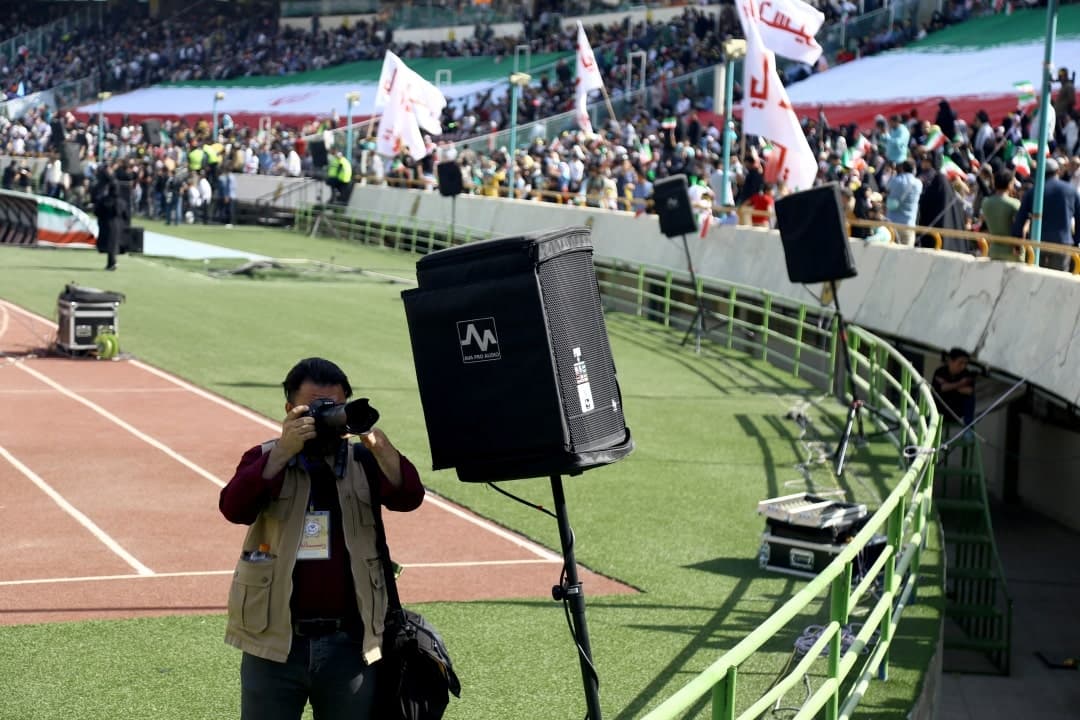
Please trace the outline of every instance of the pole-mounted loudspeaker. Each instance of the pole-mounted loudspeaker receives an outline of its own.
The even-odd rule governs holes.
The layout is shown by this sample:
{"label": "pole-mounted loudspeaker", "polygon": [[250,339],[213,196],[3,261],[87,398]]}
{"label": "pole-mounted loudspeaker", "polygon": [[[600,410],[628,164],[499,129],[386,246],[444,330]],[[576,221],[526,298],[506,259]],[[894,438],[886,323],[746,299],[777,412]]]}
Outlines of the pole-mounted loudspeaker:
{"label": "pole-mounted loudspeaker", "polygon": [[402,292],[434,469],[455,467],[461,480],[473,483],[575,473],[619,460],[634,447],[623,416],[623,406],[603,317],[588,228],[572,227],[556,231],[496,239],[444,249],[425,256],[417,264],[418,288]]}

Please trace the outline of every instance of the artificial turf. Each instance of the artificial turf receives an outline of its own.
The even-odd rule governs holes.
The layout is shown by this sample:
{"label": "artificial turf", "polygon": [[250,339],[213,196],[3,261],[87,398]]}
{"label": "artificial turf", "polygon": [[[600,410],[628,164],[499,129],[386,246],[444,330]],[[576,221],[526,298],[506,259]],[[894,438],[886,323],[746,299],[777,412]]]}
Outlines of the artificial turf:
{"label": "artificial turf", "polygon": [[[706,345],[700,354],[680,345],[680,334],[639,318],[609,313],[607,322],[628,421],[638,447],[628,459],[564,481],[578,562],[642,590],[632,596],[587,597],[587,615],[605,717],[629,718],[641,716],[735,644],[802,586],[803,580],[761,571],[756,560],[764,521],[754,512],[759,499],[838,486],[823,456],[838,435],[844,407],[802,381],[743,354]],[[400,292],[411,284],[416,257],[397,251],[267,229],[187,226],[172,231],[185,237],[280,258],[305,258],[332,265],[293,264],[237,275],[222,273],[243,261],[193,262],[134,256],[122,257],[118,273],[104,273],[101,256],[91,252],[0,248],[0,297],[54,318],[57,293],[69,282],[120,291],[128,298],[119,310],[121,349],[275,419],[281,411],[280,380],[297,358],[328,355],[348,372],[358,395],[370,397],[389,436],[417,463],[429,488],[558,551],[558,533],[554,520],[479,485],[460,483],[452,472],[423,472],[430,460]],[[0,718],[114,718],[171,720],[237,716],[239,653],[222,643],[223,616],[194,616],[0,628]],[[535,600],[431,604],[419,608],[443,631],[464,685],[463,698],[452,702],[446,718],[571,718],[585,715],[580,670],[561,607],[550,600],[549,587],[537,587]],[[934,648],[940,603],[936,537],[932,538],[920,603],[907,608],[888,683],[873,683],[858,715],[877,718],[906,718]],[[901,476],[895,450],[882,440],[853,452],[841,487],[849,498],[874,505]],[[792,644],[806,625],[822,622],[827,610],[817,603],[742,669],[739,702],[765,690],[792,654]],[[521,480],[503,486],[542,505],[551,503],[548,480]],[[785,416],[798,405],[812,421],[806,429]],[[795,705],[802,701],[802,688],[785,698]]]}

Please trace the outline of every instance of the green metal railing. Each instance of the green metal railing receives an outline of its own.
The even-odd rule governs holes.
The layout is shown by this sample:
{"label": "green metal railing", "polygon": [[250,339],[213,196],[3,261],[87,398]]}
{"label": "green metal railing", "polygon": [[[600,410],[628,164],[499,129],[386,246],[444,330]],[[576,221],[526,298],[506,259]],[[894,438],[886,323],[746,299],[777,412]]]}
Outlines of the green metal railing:
{"label": "green metal railing", "polygon": [[[847,326],[853,383],[842,382],[838,318],[828,309],[750,287],[699,277],[706,341],[747,352],[831,391],[854,386],[860,399],[875,410],[872,420],[897,426],[890,431],[899,450],[915,449],[914,453],[899,452],[898,459],[906,468],[897,484],[842,552],[822,571],[734,647],[645,716],[645,720],[672,720],[709,700],[713,720],[754,719],[779,701],[791,688],[817,680],[817,686],[793,716],[801,720],[823,714],[829,720],[851,718],[874,677],[887,680],[892,640],[919,580],[921,558],[930,528],[935,467],[931,450],[939,444],[942,424],[928,384],[908,360],[882,339],[858,327]],[[605,308],[644,317],[663,325],[690,330],[698,305],[688,272],[596,256],[595,267]],[[424,253],[472,240],[487,239],[489,233],[458,227],[451,238],[447,227],[394,216],[349,217],[344,210],[320,221],[332,226],[328,233],[365,243]],[[811,608],[822,601],[829,610],[829,622],[799,662],[789,669],[760,697],[743,697],[738,694],[739,669]],[[877,558],[857,576],[854,565],[873,538],[883,535],[887,542]],[[867,605],[860,630],[845,644],[844,631],[850,626],[851,610],[861,602]],[[319,220],[309,207],[298,210],[295,229],[311,233]],[[824,679],[814,662],[824,656],[827,661]]]}
{"label": "green metal railing", "polygon": [[[947,559],[946,614],[950,621],[944,641],[947,652],[944,666],[947,671],[958,672],[1010,674],[1013,602],[1008,589],[1004,567],[995,541],[983,468],[981,442],[975,436],[960,439],[939,459],[939,492],[935,504],[941,518]],[[971,663],[970,653],[981,655],[985,662]]]}

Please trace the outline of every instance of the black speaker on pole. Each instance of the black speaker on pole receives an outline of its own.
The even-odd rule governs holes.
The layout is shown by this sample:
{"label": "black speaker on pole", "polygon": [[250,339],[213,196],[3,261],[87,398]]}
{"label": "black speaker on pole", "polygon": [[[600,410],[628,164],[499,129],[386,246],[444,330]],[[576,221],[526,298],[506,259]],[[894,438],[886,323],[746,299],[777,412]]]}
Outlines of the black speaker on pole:
{"label": "black speaker on pole", "polygon": [[809,284],[853,277],[857,274],[847,235],[843,203],[838,184],[830,183],[807,190],[793,193],[777,200],[775,204],[777,223],[784,249],[788,275],[791,282]]}
{"label": "black speaker on pole", "polygon": [[441,195],[451,197],[460,194],[463,190],[463,179],[460,166],[456,161],[445,161],[437,164],[438,187]]}
{"label": "black speaker on pole", "polygon": [[693,233],[697,231],[697,224],[690,204],[687,179],[685,175],[677,174],[657,181],[654,185],[654,206],[659,217],[660,228],[665,236],[674,237]]}
{"label": "black speaker on pole", "polygon": [[161,121],[158,119],[147,119],[142,122],[141,127],[142,127],[143,139],[146,144],[153,146],[161,145],[162,141],[161,134]]}
{"label": "black speaker on pole", "polygon": [[309,150],[312,160],[314,169],[318,170],[322,170],[326,168],[328,164],[328,159],[327,150],[325,144],[322,140],[312,140],[308,145]]}
{"label": "black speaker on pole", "polygon": [[66,173],[74,177],[83,175],[83,169],[80,155],[81,147],[79,143],[71,141],[65,141],[61,148],[61,164],[62,172]]}
{"label": "black speaker on pole", "polygon": [[833,455],[835,474],[842,477],[851,435],[856,430],[860,441],[866,438],[862,413],[864,409],[881,417],[886,423],[891,420],[859,400],[844,318],[835,281],[856,276],[857,272],[850,248],[839,184],[829,183],[811,189],[794,193],[776,201],[775,206],[778,227],[784,249],[788,275],[791,282],[805,284],[828,282],[836,315],[842,349],[841,358],[844,369],[844,392],[850,396],[845,426]]}
{"label": "black speaker on pole", "polygon": [[434,468],[456,468],[460,481],[484,482],[577,473],[616,461],[628,454],[634,446],[624,420],[622,402],[606,330],[592,258],[592,247],[588,228],[574,227],[555,231],[467,244],[431,253],[417,262],[418,288],[402,292]]}
{"label": "black speaker on pole", "polygon": [[66,139],[66,129],[62,120],[54,119],[50,123],[50,133],[49,146],[58,150],[62,148],[63,144]]}

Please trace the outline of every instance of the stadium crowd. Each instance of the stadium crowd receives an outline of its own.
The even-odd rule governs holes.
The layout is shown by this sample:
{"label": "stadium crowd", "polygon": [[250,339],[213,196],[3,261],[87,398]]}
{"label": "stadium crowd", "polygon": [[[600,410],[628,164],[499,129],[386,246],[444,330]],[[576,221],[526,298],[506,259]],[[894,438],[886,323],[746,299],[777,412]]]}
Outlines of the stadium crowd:
{"label": "stadium crowd", "polygon": [[[593,135],[567,131],[552,139],[528,138],[512,157],[506,148],[457,150],[449,135],[429,144],[429,155],[417,163],[406,156],[384,159],[374,152],[373,138],[361,135],[356,150],[355,182],[434,188],[437,162],[454,159],[462,167],[465,191],[648,213],[655,181],[681,172],[690,179],[691,201],[703,214],[722,222],[772,223],[772,205],[788,191],[768,177],[768,144],[736,132],[730,164],[730,186],[723,187],[721,131],[710,111],[710,99],[689,88],[683,94],[655,93],[653,103],[640,103]],[[1028,149],[1036,134],[1027,111],[992,119],[980,111],[974,118],[957,118],[943,99],[937,118],[921,118],[913,113],[877,119],[873,127],[831,126],[826,116],[802,119],[807,139],[819,163],[818,182],[838,182],[845,196],[856,236],[888,240],[892,232],[877,222],[972,230],[1023,238],[1032,208],[1028,191],[1036,173],[1049,169],[1076,193],[1080,180],[1080,145],[1073,79],[1065,69],[1059,78],[1052,160],[1039,164]],[[111,127],[103,143],[110,166],[132,183],[134,212],[171,221],[233,222],[237,173],[256,173],[298,176],[316,171],[307,139],[322,134],[328,148],[345,140],[330,119],[301,128],[275,127],[266,133],[225,123],[221,136],[212,139],[205,120],[193,123],[166,121],[160,137],[143,137],[144,126],[134,123]],[[14,159],[3,171],[2,186],[36,190],[86,206],[92,197],[90,182],[98,172],[96,124],[34,110],[17,122],[0,117],[0,143],[11,156],[45,154],[51,159],[36,179]],[[660,78],[717,61],[716,23],[692,9],[669,23],[622,24],[593,29],[598,63],[612,73],[630,45],[648,49]],[[523,122],[557,113],[573,100],[569,65],[562,65],[523,94],[518,118]],[[486,117],[469,119],[472,107],[448,107],[444,127],[500,127],[508,114],[480,97]],[[161,66],[182,73],[197,66],[201,72],[236,72],[236,56],[210,56]],[[297,67],[337,56],[271,51],[280,36],[266,35],[268,56],[281,63],[296,57]],[[541,33],[538,49],[572,49],[572,33]],[[81,166],[67,168],[60,158],[63,139],[81,148]],[[935,244],[935,237],[902,230],[892,239],[907,244]],[[257,53],[245,52],[242,32],[226,44],[264,72]],[[491,37],[469,41],[478,45],[466,51],[489,53],[506,41]],[[1076,230],[1066,222],[1049,236],[1076,245]],[[1008,246],[993,247],[995,258],[1015,259]],[[154,31],[167,41],[174,31],[159,24]],[[967,242],[945,241],[948,248],[968,251]],[[349,52],[377,52],[361,43]]]}
{"label": "stadium crowd", "polygon": [[[563,15],[543,10],[529,16],[521,10],[524,32],[519,36],[498,36],[489,24],[478,24],[472,36],[437,42],[397,42],[389,16],[323,28],[316,17],[310,28],[300,29],[278,21],[278,2],[255,0],[245,4],[196,2],[187,10],[164,21],[149,18],[146,4],[131,0],[127,3],[111,3],[96,26],[56,32],[45,49],[34,50],[24,47],[0,67],[0,85],[9,96],[44,90],[89,77],[101,91],[126,92],[159,83],[293,74],[361,60],[381,60],[388,49],[403,58],[484,56],[496,58],[512,56],[519,45],[528,44],[532,53],[573,52],[577,38],[573,29],[562,22]],[[742,35],[733,5],[722,5],[717,19],[692,7],[670,22],[619,23],[589,27],[590,39],[609,88],[621,87],[628,50],[648,52],[648,80],[677,77],[692,70],[713,65],[720,59],[720,39]],[[572,68],[560,66],[544,84],[533,88],[524,109],[530,117],[569,110],[573,100],[566,84]],[[476,116],[478,128],[503,127],[510,121],[505,98],[480,95],[459,109],[463,117]],[[858,53],[869,54],[907,42],[921,31],[898,21],[886,31],[860,41]],[[859,11],[849,0],[817,0],[830,22],[842,23]],[[786,78],[789,82],[804,78],[816,69],[803,66],[792,70]],[[864,3],[867,12],[877,7],[877,0]],[[25,30],[25,22],[11,27]]]}

